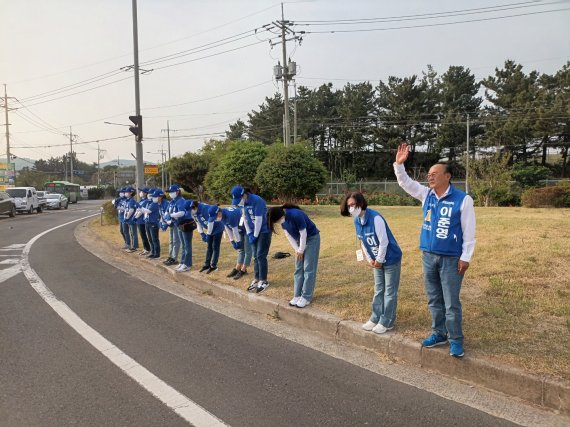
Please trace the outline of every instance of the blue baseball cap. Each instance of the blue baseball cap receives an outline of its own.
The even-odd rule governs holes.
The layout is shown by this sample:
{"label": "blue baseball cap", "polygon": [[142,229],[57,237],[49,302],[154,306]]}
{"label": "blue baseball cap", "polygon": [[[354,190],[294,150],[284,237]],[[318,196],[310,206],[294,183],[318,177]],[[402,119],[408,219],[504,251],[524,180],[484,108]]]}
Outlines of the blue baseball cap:
{"label": "blue baseball cap", "polygon": [[136,190],[132,187],[125,187],[124,190],[124,192],[129,192],[134,193],[135,191]]}
{"label": "blue baseball cap", "polygon": [[173,185],[170,185],[167,191],[168,192],[176,192],[181,190],[181,188],[180,186],[176,184],[171,184]]}
{"label": "blue baseball cap", "polygon": [[241,186],[237,185],[232,188],[231,192],[232,198],[232,203],[233,205],[237,205],[240,203],[241,199],[245,192],[244,188]]}
{"label": "blue baseball cap", "polygon": [[218,213],[221,209],[219,205],[212,205],[208,210],[208,218],[210,222],[216,219],[216,217]]}
{"label": "blue baseball cap", "polygon": [[138,191],[141,192],[146,193],[148,194],[150,190],[149,189],[148,187],[141,187],[143,188],[139,188]]}
{"label": "blue baseball cap", "polygon": [[152,193],[152,197],[165,197],[165,193],[161,189],[157,189]]}

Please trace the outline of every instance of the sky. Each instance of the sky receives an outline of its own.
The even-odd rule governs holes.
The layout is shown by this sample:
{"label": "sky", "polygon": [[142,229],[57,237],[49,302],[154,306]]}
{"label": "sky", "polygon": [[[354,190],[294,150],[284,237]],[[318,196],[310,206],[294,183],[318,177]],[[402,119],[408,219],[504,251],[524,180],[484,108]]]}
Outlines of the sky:
{"label": "sky", "polygon": [[[430,63],[440,75],[451,65],[467,66],[479,79],[489,76],[509,58],[521,63],[526,71],[554,73],[570,59],[570,1],[471,0],[457,1],[316,0],[283,2],[285,19],[293,22],[295,32],[305,31],[301,44],[292,40],[287,43],[288,56],[298,64],[296,84],[314,88],[329,81],[339,88],[350,82],[369,81],[375,85],[391,75],[402,77],[421,73]],[[9,114],[11,154],[33,159],[56,157],[69,152],[69,133],[75,135],[73,149],[80,161],[97,162],[98,144],[105,163],[117,158],[130,159],[135,152],[135,140],[128,130],[129,116],[135,113],[135,92],[132,68],[121,70],[133,64],[132,0],[0,0],[3,20],[0,29],[0,84],[7,84]],[[281,44],[271,46],[269,40],[278,36],[265,30],[265,25],[281,19],[281,3],[268,0],[137,0],[140,74],[140,102],[144,125],[144,162],[161,162],[161,150],[167,151],[167,120],[171,131],[171,157],[198,150],[209,138],[222,138],[229,125],[239,119],[247,121],[247,113],[259,107],[266,97],[282,91],[282,84],[273,80],[273,67],[282,57]],[[5,157],[6,141],[4,136],[0,144],[0,157]],[[0,117],[1,133],[5,132],[3,113]]]}

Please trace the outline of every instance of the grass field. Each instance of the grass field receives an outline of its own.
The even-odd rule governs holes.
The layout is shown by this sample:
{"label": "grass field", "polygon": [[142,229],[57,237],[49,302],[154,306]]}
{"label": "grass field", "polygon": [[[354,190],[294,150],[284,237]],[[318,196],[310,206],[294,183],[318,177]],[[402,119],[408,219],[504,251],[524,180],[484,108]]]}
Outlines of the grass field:
{"label": "grass field", "polygon": [[[549,374],[570,379],[570,209],[476,208],[477,226],[475,255],[463,282],[462,291],[465,343],[466,351],[523,367],[532,372]],[[369,318],[373,284],[372,271],[364,264],[355,261],[357,243],[351,219],[340,216],[337,206],[306,206],[305,210],[321,230],[321,248],[319,270],[313,306],[344,318],[364,322]],[[419,340],[429,334],[431,322],[424,293],[421,266],[421,255],[418,247],[421,212],[419,207],[372,207],[382,212],[404,253],[395,332]],[[294,261],[292,257],[278,260],[269,259],[269,280],[272,286],[265,292],[268,296],[285,301],[292,297]],[[212,273],[211,278],[226,284],[245,289],[251,279],[252,273],[237,281],[225,277],[235,263],[236,251],[223,239],[219,272]],[[107,239],[121,243],[117,225],[100,227],[99,222],[93,222],[92,227]],[[199,237],[193,241],[193,264],[198,268],[202,265],[205,254],[205,245]],[[281,232],[273,237],[270,253],[293,250]],[[161,233],[163,256],[167,253],[168,233]]]}

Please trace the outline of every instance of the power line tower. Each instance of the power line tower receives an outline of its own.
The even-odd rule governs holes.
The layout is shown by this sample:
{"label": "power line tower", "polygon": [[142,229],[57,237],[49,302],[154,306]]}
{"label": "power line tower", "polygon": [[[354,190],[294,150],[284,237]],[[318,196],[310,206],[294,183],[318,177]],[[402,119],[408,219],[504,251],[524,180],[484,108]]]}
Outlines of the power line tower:
{"label": "power line tower", "polygon": [[[284,19],[284,15],[283,2],[281,6],[282,17],[281,21],[274,21],[265,28],[270,31],[273,27],[279,29],[281,33],[281,42],[270,42],[271,46],[282,44],[282,56],[283,66],[280,62],[272,69],[276,80],[283,80],[284,94],[284,116],[283,123],[284,133],[283,137],[285,146],[290,145],[289,94],[289,82],[296,74],[296,63],[287,58],[287,41],[298,41],[300,45],[302,41],[302,36],[297,34],[292,28],[291,30],[292,22]],[[303,32],[298,33],[302,34]]]}

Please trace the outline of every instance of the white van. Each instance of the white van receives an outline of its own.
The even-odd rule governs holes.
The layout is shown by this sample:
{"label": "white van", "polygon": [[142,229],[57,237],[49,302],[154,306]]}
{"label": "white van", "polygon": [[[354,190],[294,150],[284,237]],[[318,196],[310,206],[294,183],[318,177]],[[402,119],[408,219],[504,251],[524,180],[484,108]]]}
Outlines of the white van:
{"label": "white van", "polygon": [[5,190],[14,200],[16,205],[16,210],[19,212],[27,212],[31,214],[35,209],[37,213],[42,213],[42,207],[39,202],[36,190],[34,187],[12,187]]}

